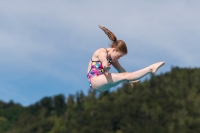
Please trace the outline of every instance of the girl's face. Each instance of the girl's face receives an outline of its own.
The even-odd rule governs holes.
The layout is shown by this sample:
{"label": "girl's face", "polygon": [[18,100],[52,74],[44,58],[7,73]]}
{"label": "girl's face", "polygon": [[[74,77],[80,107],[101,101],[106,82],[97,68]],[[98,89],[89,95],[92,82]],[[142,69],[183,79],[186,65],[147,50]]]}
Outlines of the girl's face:
{"label": "girl's face", "polygon": [[122,58],[125,54],[119,51],[114,48],[113,47],[113,51],[111,55],[111,59],[114,61],[121,59],[120,58],[121,56]]}

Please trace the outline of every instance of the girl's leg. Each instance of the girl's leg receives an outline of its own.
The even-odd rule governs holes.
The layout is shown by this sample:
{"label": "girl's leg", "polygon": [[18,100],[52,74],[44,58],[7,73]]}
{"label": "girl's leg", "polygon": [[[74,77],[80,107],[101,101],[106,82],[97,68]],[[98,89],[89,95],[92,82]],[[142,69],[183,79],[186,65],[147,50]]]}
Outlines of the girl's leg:
{"label": "girl's leg", "polygon": [[158,70],[158,68],[162,66],[163,64],[164,66],[164,62],[159,62],[154,64],[153,64],[147,67],[137,71],[129,73],[130,72],[118,73],[110,73],[107,75],[103,74],[98,76],[94,76],[92,79],[92,87],[95,89],[105,91],[103,90],[108,90],[108,89],[121,83],[125,81],[131,81],[136,80],[141,78],[147,74],[151,72],[154,73]]}

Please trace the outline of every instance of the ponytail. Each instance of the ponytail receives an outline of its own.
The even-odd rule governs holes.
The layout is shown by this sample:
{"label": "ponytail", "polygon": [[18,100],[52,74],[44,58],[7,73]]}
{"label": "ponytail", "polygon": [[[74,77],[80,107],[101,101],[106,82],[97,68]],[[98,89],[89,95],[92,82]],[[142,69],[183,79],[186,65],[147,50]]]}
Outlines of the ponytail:
{"label": "ponytail", "polygon": [[101,28],[105,33],[105,35],[106,33],[110,40],[112,40],[113,42],[117,41],[117,39],[115,35],[109,30],[105,27],[101,26],[98,27]]}
{"label": "ponytail", "polygon": [[117,37],[109,30],[105,27],[101,26],[98,27],[100,28],[106,33],[104,34],[108,34],[107,35],[111,41],[113,41],[112,45],[111,43],[111,48],[115,48],[125,54],[129,53],[128,52],[125,42],[121,40],[117,40]]}

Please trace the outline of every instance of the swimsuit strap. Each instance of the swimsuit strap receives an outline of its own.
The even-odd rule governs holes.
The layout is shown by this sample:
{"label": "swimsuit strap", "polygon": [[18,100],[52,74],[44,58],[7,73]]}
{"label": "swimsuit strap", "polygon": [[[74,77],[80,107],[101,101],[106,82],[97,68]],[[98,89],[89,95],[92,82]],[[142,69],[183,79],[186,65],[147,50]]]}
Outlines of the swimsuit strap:
{"label": "swimsuit strap", "polygon": [[96,61],[94,61],[91,59],[92,62],[100,62],[100,60]]}

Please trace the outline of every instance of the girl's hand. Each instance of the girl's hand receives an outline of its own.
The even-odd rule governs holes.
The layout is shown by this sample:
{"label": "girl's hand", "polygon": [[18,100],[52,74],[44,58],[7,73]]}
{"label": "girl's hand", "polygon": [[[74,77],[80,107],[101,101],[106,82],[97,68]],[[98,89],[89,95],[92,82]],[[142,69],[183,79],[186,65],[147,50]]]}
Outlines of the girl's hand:
{"label": "girl's hand", "polygon": [[110,66],[106,66],[108,67],[104,66],[104,71],[105,75],[108,75],[108,72],[110,68]]}
{"label": "girl's hand", "polygon": [[129,82],[132,87],[133,89],[134,87],[134,83],[139,82],[139,80],[134,80],[136,81],[129,81]]}

